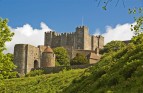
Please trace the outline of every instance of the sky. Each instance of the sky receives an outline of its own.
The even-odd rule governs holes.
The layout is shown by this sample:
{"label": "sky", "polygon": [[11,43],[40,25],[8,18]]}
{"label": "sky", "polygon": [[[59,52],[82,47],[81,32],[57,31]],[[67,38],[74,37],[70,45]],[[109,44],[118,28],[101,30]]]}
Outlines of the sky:
{"label": "sky", "polygon": [[107,6],[107,10],[105,12],[102,8],[102,7],[104,3],[102,1],[98,7],[98,2],[95,2],[98,0],[0,0],[0,17],[9,19],[9,23],[8,24],[11,31],[15,33],[15,35],[13,38],[12,42],[6,43],[7,48],[8,48],[7,52],[13,52],[13,48],[15,44],[21,43],[26,44],[31,44],[36,46],[39,45],[43,45],[44,43],[44,32],[49,31],[55,31],[60,33],[65,32],[74,32],[76,27],[79,26],[84,25],[88,27],[89,29],[89,33],[94,35],[98,35],[100,34],[104,36],[105,38],[105,44],[111,41],[112,40],[129,40],[133,36],[133,32],[130,31],[130,25],[135,23],[134,22],[134,18],[133,20],[134,15],[129,15],[128,13],[128,9],[130,8],[139,7],[143,6],[143,0],[124,0],[125,2],[124,1],[125,7],[123,4],[122,0],[118,0],[120,1],[116,7],[116,0],[112,0],[112,2]]}

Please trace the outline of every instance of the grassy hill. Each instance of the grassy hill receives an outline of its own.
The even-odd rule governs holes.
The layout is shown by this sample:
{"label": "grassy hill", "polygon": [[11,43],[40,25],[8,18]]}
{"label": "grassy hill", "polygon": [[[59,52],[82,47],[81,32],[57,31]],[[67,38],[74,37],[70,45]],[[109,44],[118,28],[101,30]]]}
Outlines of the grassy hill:
{"label": "grassy hill", "polygon": [[81,76],[84,73],[85,69],[80,69],[76,70],[62,71],[60,73],[52,74],[43,75],[32,77],[19,78],[9,79],[4,80],[4,85],[0,86],[0,93],[38,93],[36,92],[41,93],[60,93],[60,92],[62,93],[63,89],[64,89],[72,83],[73,79],[74,79]]}
{"label": "grassy hill", "polygon": [[90,68],[87,72],[91,74],[85,75],[83,76],[74,80],[72,84],[65,89],[63,93],[143,93],[143,41],[142,43],[143,38],[143,34],[141,35],[139,35],[139,36],[132,39],[131,43],[121,48],[116,51],[111,51],[107,53],[105,53],[100,62],[97,63],[94,67]]}

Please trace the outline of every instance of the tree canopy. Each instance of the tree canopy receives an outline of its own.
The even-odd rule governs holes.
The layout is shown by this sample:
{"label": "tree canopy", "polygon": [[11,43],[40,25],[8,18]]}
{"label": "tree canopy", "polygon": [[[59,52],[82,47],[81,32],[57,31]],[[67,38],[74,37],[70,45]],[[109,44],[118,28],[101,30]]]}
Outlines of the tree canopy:
{"label": "tree canopy", "polygon": [[124,47],[125,47],[125,43],[121,41],[112,41],[108,43],[104,46],[104,49],[99,52],[103,53],[101,54],[106,53],[113,51],[117,51]]}
{"label": "tree canopy", "polygon": [[6,49],[5,44],[7,42],[11,41],[12,40],[12,36],[15,34],[11,32],[7,24],[8,20],[6,19],[4,19],[0,18],[0,53]]}
{"label": "tree canopy", "polygon": [[11,78],[16,76],[16,72],[13,72],[13,69],[17,68],[16,67],[13,63],[13,55],[11,54],[4,54],[3,51],[7,49],[6,48],[5,43],[11,41],[12,40],[12,36],[15,34],[11,32],[7,24],[9,22],[7,21],[9,20],[0,18],[0,77],[1,79],[6,78]]}
{"label": "tree canopy", "polygon": [[71,65],[75,65],[88,64],[89,63],[88,60],[85,55],[78,53],[77,53],[75,57],[73,59],[72,58],[70,63]]}
{"label": "tree canopy", "polygon": [[69,58],[67,50],[63,47],[58,47],[53,50],[56,56],[56,65],[62,65],[66,66],[70,64]]}

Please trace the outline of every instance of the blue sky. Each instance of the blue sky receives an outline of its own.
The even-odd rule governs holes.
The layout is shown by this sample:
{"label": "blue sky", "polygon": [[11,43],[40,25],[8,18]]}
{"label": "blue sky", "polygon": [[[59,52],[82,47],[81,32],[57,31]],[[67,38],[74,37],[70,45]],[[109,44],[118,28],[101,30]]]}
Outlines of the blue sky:
{"label": "blue sky", "polygon": [[84,22],[83,20],[84,25],[88,26],[90,30],[91,35],[92,34],[94,33],[96,29],[100,29],[101,33],[105,33],[105,27],[108,25],[113,27],[117,25],[118,24],[131,23],[134,21],[132,16],[128,14],[128,8],[131,7],[139,6],[143,5],[143,1],[141,0],[125,0],[125,7],[123,6],[122,1],[123,0],[120,0],[117,7],[115,7],[116,3],[117,2],[113,2],[107,7],[108,9],[107,11],[103,11],[101,7],[103,3],[101,3],[101,5],[97,7],[97,3],[96,0],[0,0],[0,16],[3,18],[8,18],[9,20],[9,26],[13,27],[13,28],[21,26],[27,23],[31,25],[34,28],[40,28],[40,22],[44,22],[45,23],[52,29],[53,29],[58,32],[67,32],[74,31],[76,26],[78,26],[82,24],[82,16],[84,20]]}
{"label": "blue sky", "polygon": [[135,22],[134,21],[133,19],[134,15],[129,15],[128,12],[128,8],[140,7],[143,6],[143,0],[124,0],[125,6],[124,8],[122,1],[123,0],[119,0],[118,6],[115,7],[116,3],[117,0],[111,0],[114,2],[112,2],[107,6],[107,10],[105,12],[102,8],[103,4],[103,1],[98,7],[98,2],[95,1],[97,0],[0,0],[0,17],[9,19],[9,20],[8,26],[9,25],[11,31],[15,33],[15,34],[11,42],[7,43],[6,44],[8,50],[6,51],[13,53],[13,49],[15,44],[20,44],[18,43],[26,44],[30,44],[35,46],[44,44],[44,32],[47,31],[53,30],[60,33],[65,32],[74,32],[76,27],[82,25],[82,17],[83,19],[83,24],[87,26],[88,26],[90,34],[94,34],[95,35],[100,34],[104,36],[105,44],[113,40],[129,40],[133,36],[133,32],[130,31],[130,25]]}

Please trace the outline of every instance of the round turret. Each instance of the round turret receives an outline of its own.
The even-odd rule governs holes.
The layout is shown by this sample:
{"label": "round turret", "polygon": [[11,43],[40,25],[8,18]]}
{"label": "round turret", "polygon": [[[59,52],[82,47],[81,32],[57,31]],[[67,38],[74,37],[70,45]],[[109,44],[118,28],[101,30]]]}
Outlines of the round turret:
{"label": "round turret", "polygon": [[41,66],[44,67],[55,67],[55,54],[54,54],[52,49],[48,46],[44,51],[42,54],[42,61]]}
{"label": "round turret", "polygon": [[53,51],[49,46],[43,51],[49,53],[53,53]]}

